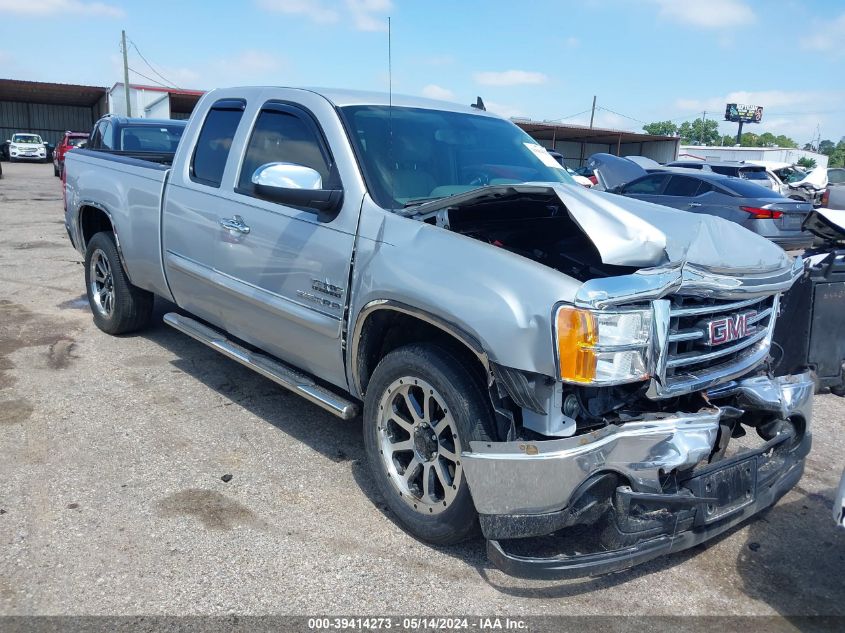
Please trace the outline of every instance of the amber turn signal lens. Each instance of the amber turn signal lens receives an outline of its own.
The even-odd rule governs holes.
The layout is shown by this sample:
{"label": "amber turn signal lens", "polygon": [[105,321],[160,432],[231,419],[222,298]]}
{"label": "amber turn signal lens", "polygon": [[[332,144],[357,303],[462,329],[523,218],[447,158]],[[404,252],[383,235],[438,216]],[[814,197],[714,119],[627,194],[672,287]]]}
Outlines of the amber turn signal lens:
{"label": "amber turn signal lens", "polygon": [[597,360],[594,348],[598,341],[598,329],[595,316],[588,311],[570,307],[561,307],[557,313],[557,336],[558,354],[561,378],[569,382],[588,383],[594,380],[596,373],[596,364]]}

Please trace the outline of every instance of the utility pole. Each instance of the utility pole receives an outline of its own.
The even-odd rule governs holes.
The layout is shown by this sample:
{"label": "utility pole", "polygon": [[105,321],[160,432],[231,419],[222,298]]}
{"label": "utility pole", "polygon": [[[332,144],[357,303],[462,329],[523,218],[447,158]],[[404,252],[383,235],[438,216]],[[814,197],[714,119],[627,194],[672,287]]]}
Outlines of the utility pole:
{"label": "utility pole", "polygon": [[701,134],[701,138],[699,140],[701,145],[705,145],[705,138],[704,138],[706,127],[706,111],[703,111],[702,116]]}
{"label": "utility pole", "polygon": [[596,104],[596,96],[594,95],[592,103],[592,106],[590,122],[589,129],[593,129],[594,116],[595,112]]}
{"label": "utility pole", "polygon": [[126,106],[126,117],[132,117],[131,111],[130,90],[129,81],[127,51],[125,30],[122,30],[122,48],[123,56],[124,78],[124,86]]}

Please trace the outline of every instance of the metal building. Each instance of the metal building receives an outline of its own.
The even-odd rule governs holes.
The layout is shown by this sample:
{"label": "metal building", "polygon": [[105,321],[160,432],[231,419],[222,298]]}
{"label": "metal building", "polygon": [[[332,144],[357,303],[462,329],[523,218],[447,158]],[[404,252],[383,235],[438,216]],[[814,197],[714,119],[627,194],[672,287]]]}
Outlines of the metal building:
{"label": "metal building", "polygon": [[0,79],[0,144],[17,132],[27,132],[39,134],[45,142],[57,143],[67,130],[89,132],[95,121],[107,111],[107,89],[103,87]]}
{"label": "metal building", "polygon": [[567,166],[575,168],[583,165],[593,153],[608,153],[621,156],[644,156],[661,163],[672,161],[678,157],[680,139],[678,137],[654,135],[618,130],[564,124],[546,121],[542,122],[516,118],[511,120],[539,143],[548,149],[554,149],[562,155]]}
{"label": "metal building", "polygon": [[[166,119],[187,119],[204,91],[169,88],[129,83],[129,96],[131,113],[132,117]],[[108,91],[108,102],[109,112],[123,116],[127,116],[125,83],[120,82],[113,85]]]}
{"label": "metal building", "polygon": [[802,158],[813,159],[818,167],[827,167],[829,158],[827,155],[795,148],[762,147],[711,146],[681,145],[679,159],[690,159],[728,161],[752,161],[795,164]]}

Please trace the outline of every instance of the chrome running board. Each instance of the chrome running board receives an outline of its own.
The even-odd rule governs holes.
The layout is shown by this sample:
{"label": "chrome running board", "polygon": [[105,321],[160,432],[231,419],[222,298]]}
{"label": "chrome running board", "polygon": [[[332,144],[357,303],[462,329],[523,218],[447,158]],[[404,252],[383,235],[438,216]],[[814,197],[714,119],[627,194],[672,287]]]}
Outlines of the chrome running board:
{"label": "chrome running board", "polygon": [[281,386],[303,397],[309,401],[345,420],[353,419],[359,412],[358,405],[317,384],[312,378],[267,355],[249,350],[228,339],[224,333],[188,317],[172,312],[164,315],[164,322],[172,327],[266,377]]}

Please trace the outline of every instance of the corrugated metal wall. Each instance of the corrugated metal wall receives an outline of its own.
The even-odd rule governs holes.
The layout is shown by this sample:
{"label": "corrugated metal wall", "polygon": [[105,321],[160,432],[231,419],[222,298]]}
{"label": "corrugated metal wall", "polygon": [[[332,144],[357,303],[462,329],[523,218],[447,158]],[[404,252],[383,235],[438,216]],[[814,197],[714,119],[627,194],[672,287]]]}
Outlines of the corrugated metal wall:
{"label": "corrugated metal wall", "polygon": [[26,132],[39,134],[43,140],[56,144],[67,130],[87,132],[91,130],[96,119],[100,116],[102,103],[91,107],[38,104],[34,103],[0,101],[0,142],[9,139],[14,132]]}

